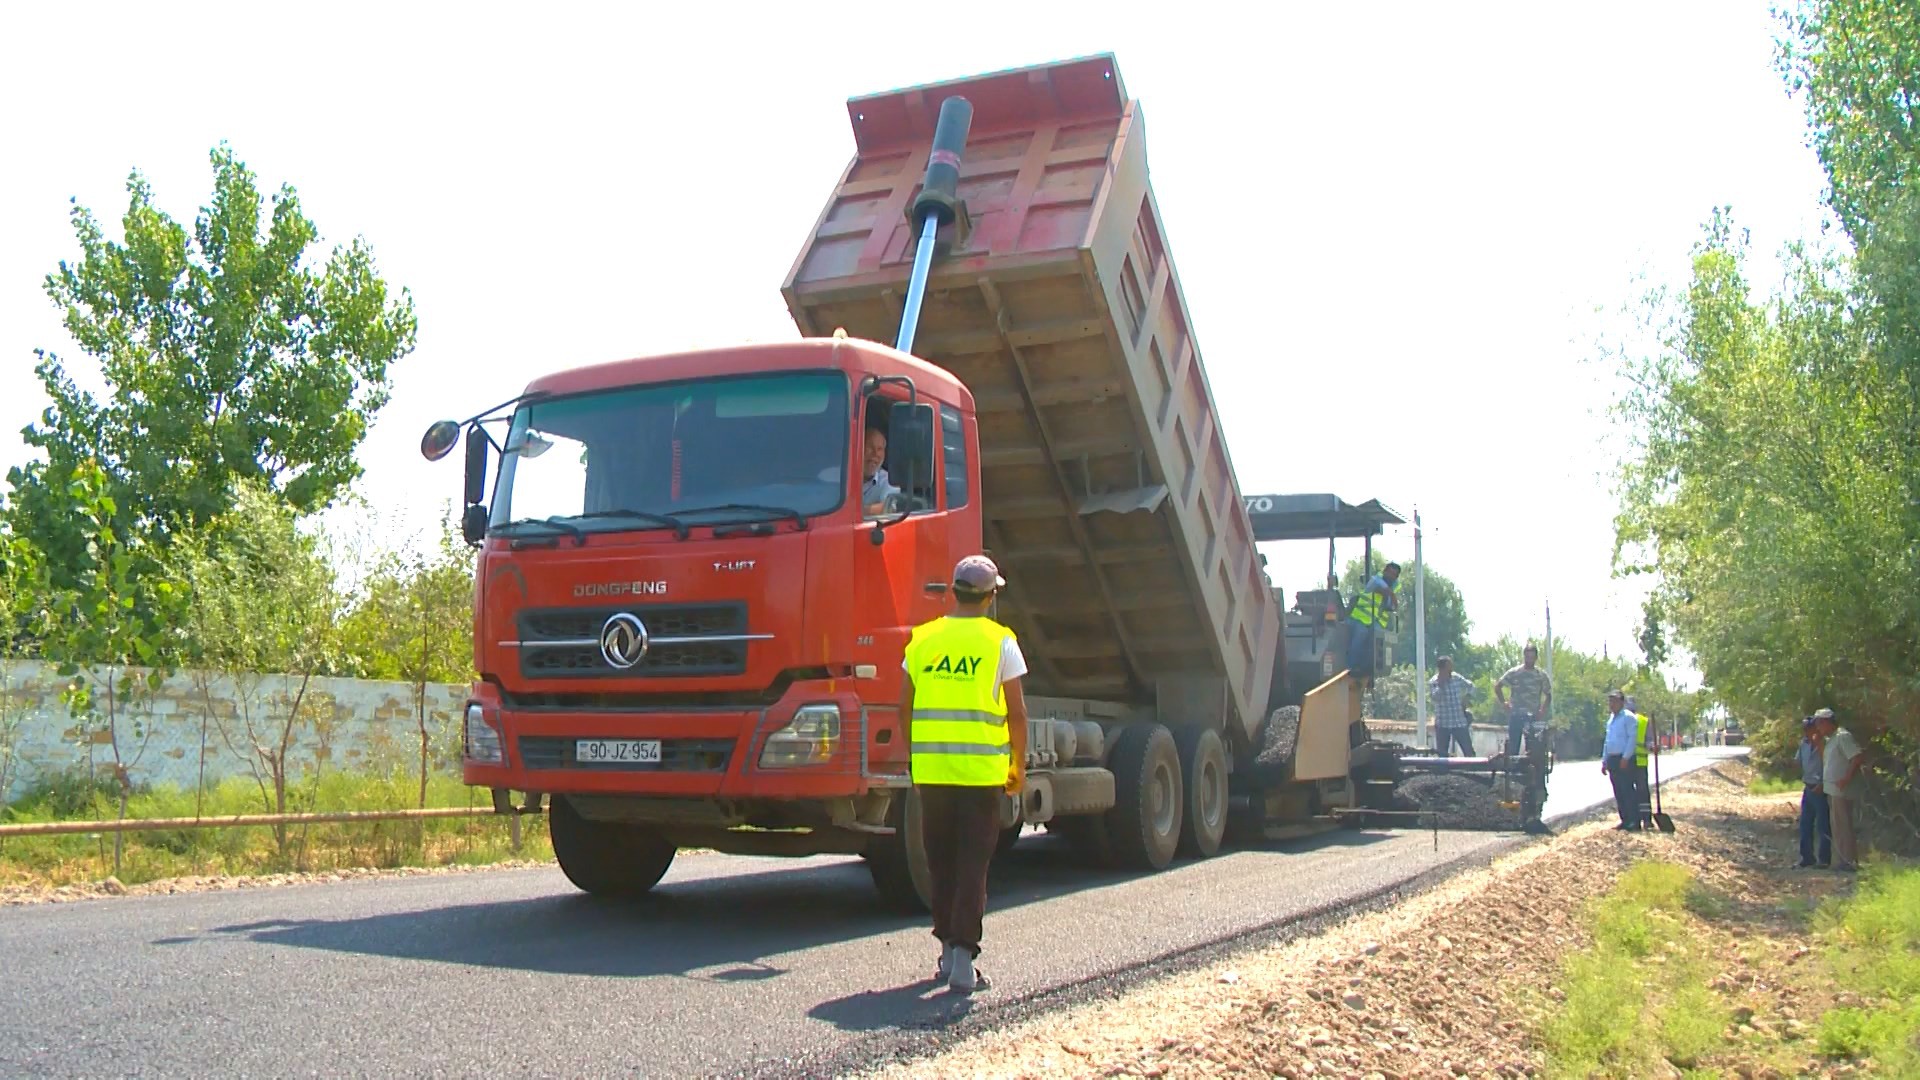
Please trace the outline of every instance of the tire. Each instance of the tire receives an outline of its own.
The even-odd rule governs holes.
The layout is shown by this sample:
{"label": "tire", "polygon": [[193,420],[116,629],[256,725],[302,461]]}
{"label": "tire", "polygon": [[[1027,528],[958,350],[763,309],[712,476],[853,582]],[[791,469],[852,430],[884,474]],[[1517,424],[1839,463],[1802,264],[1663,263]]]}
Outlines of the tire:
{"label": "tire", "polygon": [[1088,866],[1100,869],[1109,869],[1118,865],[1105,814],[1084,814],[1052,819],[1050,823],[1053,831],[1065,839],[1075,859]]}
{"label": "tire", "polygon": [[1183,821],[1183,786],[1180,756],[1171,732],[1161,724],[1139,724],[1122,729],[1109,762],[1115,777],[1116,805],[1106,813],[1106,830],[1110,837],[1116,865],[1123,869],[1159,871],[1170,865],[1178,847]]}
{"label": "tire", "polygon": [[553,796],[548,813],[549,833],[556,858],[564,874],[578,889],[595,896],[630,898],[646,894],[661,880],[673,861],[677,849],[655,831],[643,826],[594,821],[580,816],[565,796]]}
{"label": "tire", "polygon": [[1185,795],[1182,825],[1178,849],[1181,854],[1197,857],[1211,857],[1219,851],[1226,831],[1228,812],[1228,776],[1225,746],[1218,732],[1210,728],[1191,726],[1180,728],[1174,736],[1179,758]]}
{"label": "tire", "polygon": [[1007,855],[1015,846],[1024,833],[1026,827],[1024,822],[1011,828],[1002,830],[997,842],[995,854],[996,858]]}
{"label": "tire", "polygon": [[921,804],[918,790],[909,788],[890,806],[886,821],[895,831],[893,835],[875,838],[866,855],[867,867],[883,904],[890,909],[905,914],[916,914],[931,911],[931,881],[922,828]]}

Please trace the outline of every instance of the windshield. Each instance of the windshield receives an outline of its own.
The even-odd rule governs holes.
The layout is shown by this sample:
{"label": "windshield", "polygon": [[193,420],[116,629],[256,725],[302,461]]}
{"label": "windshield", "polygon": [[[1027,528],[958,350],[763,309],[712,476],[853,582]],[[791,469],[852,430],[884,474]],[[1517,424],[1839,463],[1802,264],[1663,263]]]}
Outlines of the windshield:
{"label": "windshield", "polygon": [[843,374],[828,372],[727,378],[605,391],[525,404],[512,417],[490,517],[494,528],[557,517],[568,532],[671,528],[685,515],[689,524],[819,515],[838,509],[851,489],[845,475],[850,460],[847,383]]}

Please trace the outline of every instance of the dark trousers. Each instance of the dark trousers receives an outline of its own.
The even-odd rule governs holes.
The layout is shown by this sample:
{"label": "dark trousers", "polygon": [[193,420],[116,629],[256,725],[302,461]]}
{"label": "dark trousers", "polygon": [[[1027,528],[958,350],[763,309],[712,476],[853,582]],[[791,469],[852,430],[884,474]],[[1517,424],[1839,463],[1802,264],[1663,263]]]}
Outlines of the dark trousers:
{"label": "dark trousers", "polygon": [[1803,790],[1798,822],[1799,835],[1800,866],[1829,866],[1832,860],[1832,833],[1828,798],[1818,785],[1806,785]]}
{"label": "dark trousers", "polygon": [[1636,801],[1636,823],[1644,827],[1651,827],[1653,823],[1653,809],[1649,771],[1647,766],[1635,764],[1630,766]]}
{"label": "dark trousers", "polygon": [[1527,725],[1533,721],[1533,715],[1516,710],[1510,710],[1505,753],[1512,756],[1519,756],[1523,754],[1523,740]]}
{"label": "dark trousers", "polygon": [[1610,755],[1605,759],[1615,799],[1617,812],[1622,826],[1638,827],[1637,802],[1637,792],[1635,788],[1630,761],[1625,761],[1618,755]]}
{"label": "dark trousers", "polygon": [[988,870],[1000,835],[999,806],[1002,788],[946,785],[916,785],[922,804],[922,827],[929,869],[934,936],[947,946],[965,946],[978,957],[986,903]]}
{"label": "dark trousers", "polygon": [[1473,757],[1475,753],[1471,739],[1470,728],[1466,727],[1453,728],[1436,726],[1436,749],[1439,757],[1448,757],[1451,746],[1458,745],[1463,757]]}

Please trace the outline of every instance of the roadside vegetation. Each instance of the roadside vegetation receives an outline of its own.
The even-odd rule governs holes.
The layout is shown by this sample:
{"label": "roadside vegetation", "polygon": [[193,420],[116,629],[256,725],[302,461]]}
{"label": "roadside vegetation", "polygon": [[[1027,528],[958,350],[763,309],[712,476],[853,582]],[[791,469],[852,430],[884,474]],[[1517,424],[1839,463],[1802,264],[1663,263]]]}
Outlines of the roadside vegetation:
{"label": "roadside vegetation", "polygon": [[[0,886],[46,888],[97,881],[114,875],[123,886],[176,877],[330,872],[344,869],[483,865],[509,860],[552,858],[543,817],[522,817],[520,843],[516,851],[511,821],[488,814],[471,818],[188,829],[125,833],[120,871],[115,875],[111,838],[105,833],[0,839]],[[293,793],[292,810],[365,811],[413,808],[420,803],[419,777],[410,769],[400,768],[385,776],[330,773],[300,784]],[[200,794],[166,785],[131,795],[125,812],[129,819],[213,817],[263,813],[259,787],[249,778],[231,777]],[[113,819],[119,814],[119,790],[75,772],[38,786],[14,802],[6,819],[13,823]],[[428,807],[491,807],[486,794],[467,787],[457,775],[431,775],[425,802]]]}
{"label": "roadside vegetation", "polygon": [[1687,648],[1713,693],[1749,731],[1757,761],[1788,778],[1801,717],[1825,705],[1861,740],[1871,767],[1862,782],[1861,815],[1878,843],[1920,851],[1920,575],[1914,572],[1920,545],[1920,7],[1867,0],[1804,0],[1782,6],[1777,63],[1786,90],[1806,109],[1810,141],[1826,174],[1828,219],[1819,233],[1763,262],[1731,208],[1718,208],[1705,223],[1685,282],[1638,297],[1639,332],[1601,350],[1621,387],[1610,430],[1624,434],[1617,534],[1619,570],[1650,575],[1655,584],[1642,639],[1657,662],[1669,640]]}
{"label": "roadside vegetation", "polygon": [[1583,920],[1592,943],[1565,959],[1555,998],[1539,1029],[1552,1075],[1628,1077],[1672,1074],[1700,1076],[1804,1075],[1852,1070],[1879,1076],[1911,1076],[1920,1071],[1920,866],[1888,863],[1869,872],[1856,891],[1812,902],[1775,877],[1775,887],[1733,897],[1701,885],[1689,867],[1651,858],[1627,869],[1608,893],[1589,905]]}
{"label": "roadside vegetation", "polygon": [[1694,886],[1690,869],[1662,861],[1645,861],[1628,868],[1608,894],[1591,904],[1586,918],[1594,944],[1568,958],[1561,990],[1565,1001],[1544,1025],[1543,1037],[1555,1075],[1586,1078],[1599,1070],[1622,1076],[1650,1075],[1662,1060],[1684,1069],[1694,1068],[1718,1045],[1727,1007],[1706,985],[1712,972],[1708,941],[1690,917],[1687,905]]}

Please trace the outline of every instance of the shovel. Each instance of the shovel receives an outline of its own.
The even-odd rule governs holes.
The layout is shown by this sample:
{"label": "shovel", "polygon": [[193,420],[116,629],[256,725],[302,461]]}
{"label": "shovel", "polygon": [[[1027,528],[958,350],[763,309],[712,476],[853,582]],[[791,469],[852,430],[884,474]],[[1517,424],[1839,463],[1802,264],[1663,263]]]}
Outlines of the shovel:
{"label": "shovel", "polygon": [[1660,797],[1661,785],[1659,766],[1660,754],[1656,746],[1653,756],[1654,778],[1654,792],[1656,803],[1656,807],[1653,818],[1658,830],[1669,835],[1676,832],[1676,827],[1670,816],[1665,814]]}

